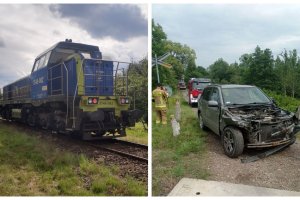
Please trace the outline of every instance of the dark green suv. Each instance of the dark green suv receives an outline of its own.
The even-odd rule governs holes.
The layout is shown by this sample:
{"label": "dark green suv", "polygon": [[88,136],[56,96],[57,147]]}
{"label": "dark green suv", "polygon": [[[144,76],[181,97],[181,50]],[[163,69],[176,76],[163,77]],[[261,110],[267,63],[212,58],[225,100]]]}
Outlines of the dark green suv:
{"label": "dark green suv", "polygon": [[288,143],[293,144],[296,139],[294,131],[295,124],[298,120],[293,113],[280,108],[257,87],[248,85],[210,85],[205,88],[201,97],[198,103],[198,112],[199,124],[202,129],[208,128],[221,137],[223,148],[226,155],[230,157],[237,157],[242,154],[245,147],[250,148],[260,148],[276,146],[286,144]]}

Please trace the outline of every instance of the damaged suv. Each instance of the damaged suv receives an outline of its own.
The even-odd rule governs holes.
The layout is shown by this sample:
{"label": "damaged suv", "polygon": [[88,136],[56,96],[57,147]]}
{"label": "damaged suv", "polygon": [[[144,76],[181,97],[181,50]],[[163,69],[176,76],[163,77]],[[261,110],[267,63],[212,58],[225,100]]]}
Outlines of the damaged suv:
{"label": "damaged suv", "polygon": [[224,151],[226,155],[233,158],[241,155],[245,147],[248,148],[260,148],[276,146],[286,144],[293,144],[296,139],[294,132],[295,123],[298,122],[294,114],[290,112],[277,107],[273,100],[266,96],[261,90],[254,86],[244,85],[210,85],[204,89],[203,94],[198,103],[198,115],[200,128],[208,128],[218,135],[220,135]]}

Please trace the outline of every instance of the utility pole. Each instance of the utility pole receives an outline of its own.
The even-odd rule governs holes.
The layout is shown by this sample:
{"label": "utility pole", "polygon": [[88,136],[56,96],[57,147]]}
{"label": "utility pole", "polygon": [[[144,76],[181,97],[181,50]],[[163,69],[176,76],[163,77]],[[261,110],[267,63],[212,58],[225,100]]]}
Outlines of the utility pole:
{"label": "utility pole", "polygon": [[155,64],[157,76],[157,82],[160,83],[159,73],[158,64],[163,66],[167,68],[171,68],[173,66],[167,63],[164,63],[163,60],[164,60],[168,57],[174,54],[169,52],[167,53],[162,56],[158,58],[157,57],[156,53],[155,55],[155,59],[152,59],[152,68]]}

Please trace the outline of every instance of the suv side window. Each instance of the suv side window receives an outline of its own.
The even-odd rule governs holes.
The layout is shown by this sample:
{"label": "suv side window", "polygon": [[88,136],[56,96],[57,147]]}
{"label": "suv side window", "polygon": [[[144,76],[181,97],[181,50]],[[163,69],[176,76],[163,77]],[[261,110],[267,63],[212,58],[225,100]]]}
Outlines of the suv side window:
{"label": "suv side window", "polygon": [[206,101],[209,101],[209,96],[211,95],[209,95],[211,90],[213,89],[211,88],[207,88],[205,89],[204,89],[202,98]]}
{"label": "suv side window", "polygon": [[212,91],[209,96],[209,100],[212,101],[218,101],[216,102],[220,103],[220,98],[218,88],[213,88]]}

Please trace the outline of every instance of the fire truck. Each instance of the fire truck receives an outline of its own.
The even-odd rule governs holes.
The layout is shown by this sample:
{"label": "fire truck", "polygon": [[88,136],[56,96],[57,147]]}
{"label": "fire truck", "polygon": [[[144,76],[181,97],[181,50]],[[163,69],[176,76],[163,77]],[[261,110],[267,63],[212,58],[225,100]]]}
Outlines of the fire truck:
{"label": "fire truck", "polygon": [[202,93],[204,88],[209,85],[211,84],[211,80],[207,78],[191,78],[188,83],[188,92],[189,104],[192,106],[197,104],[198,102],[198,100]]}

